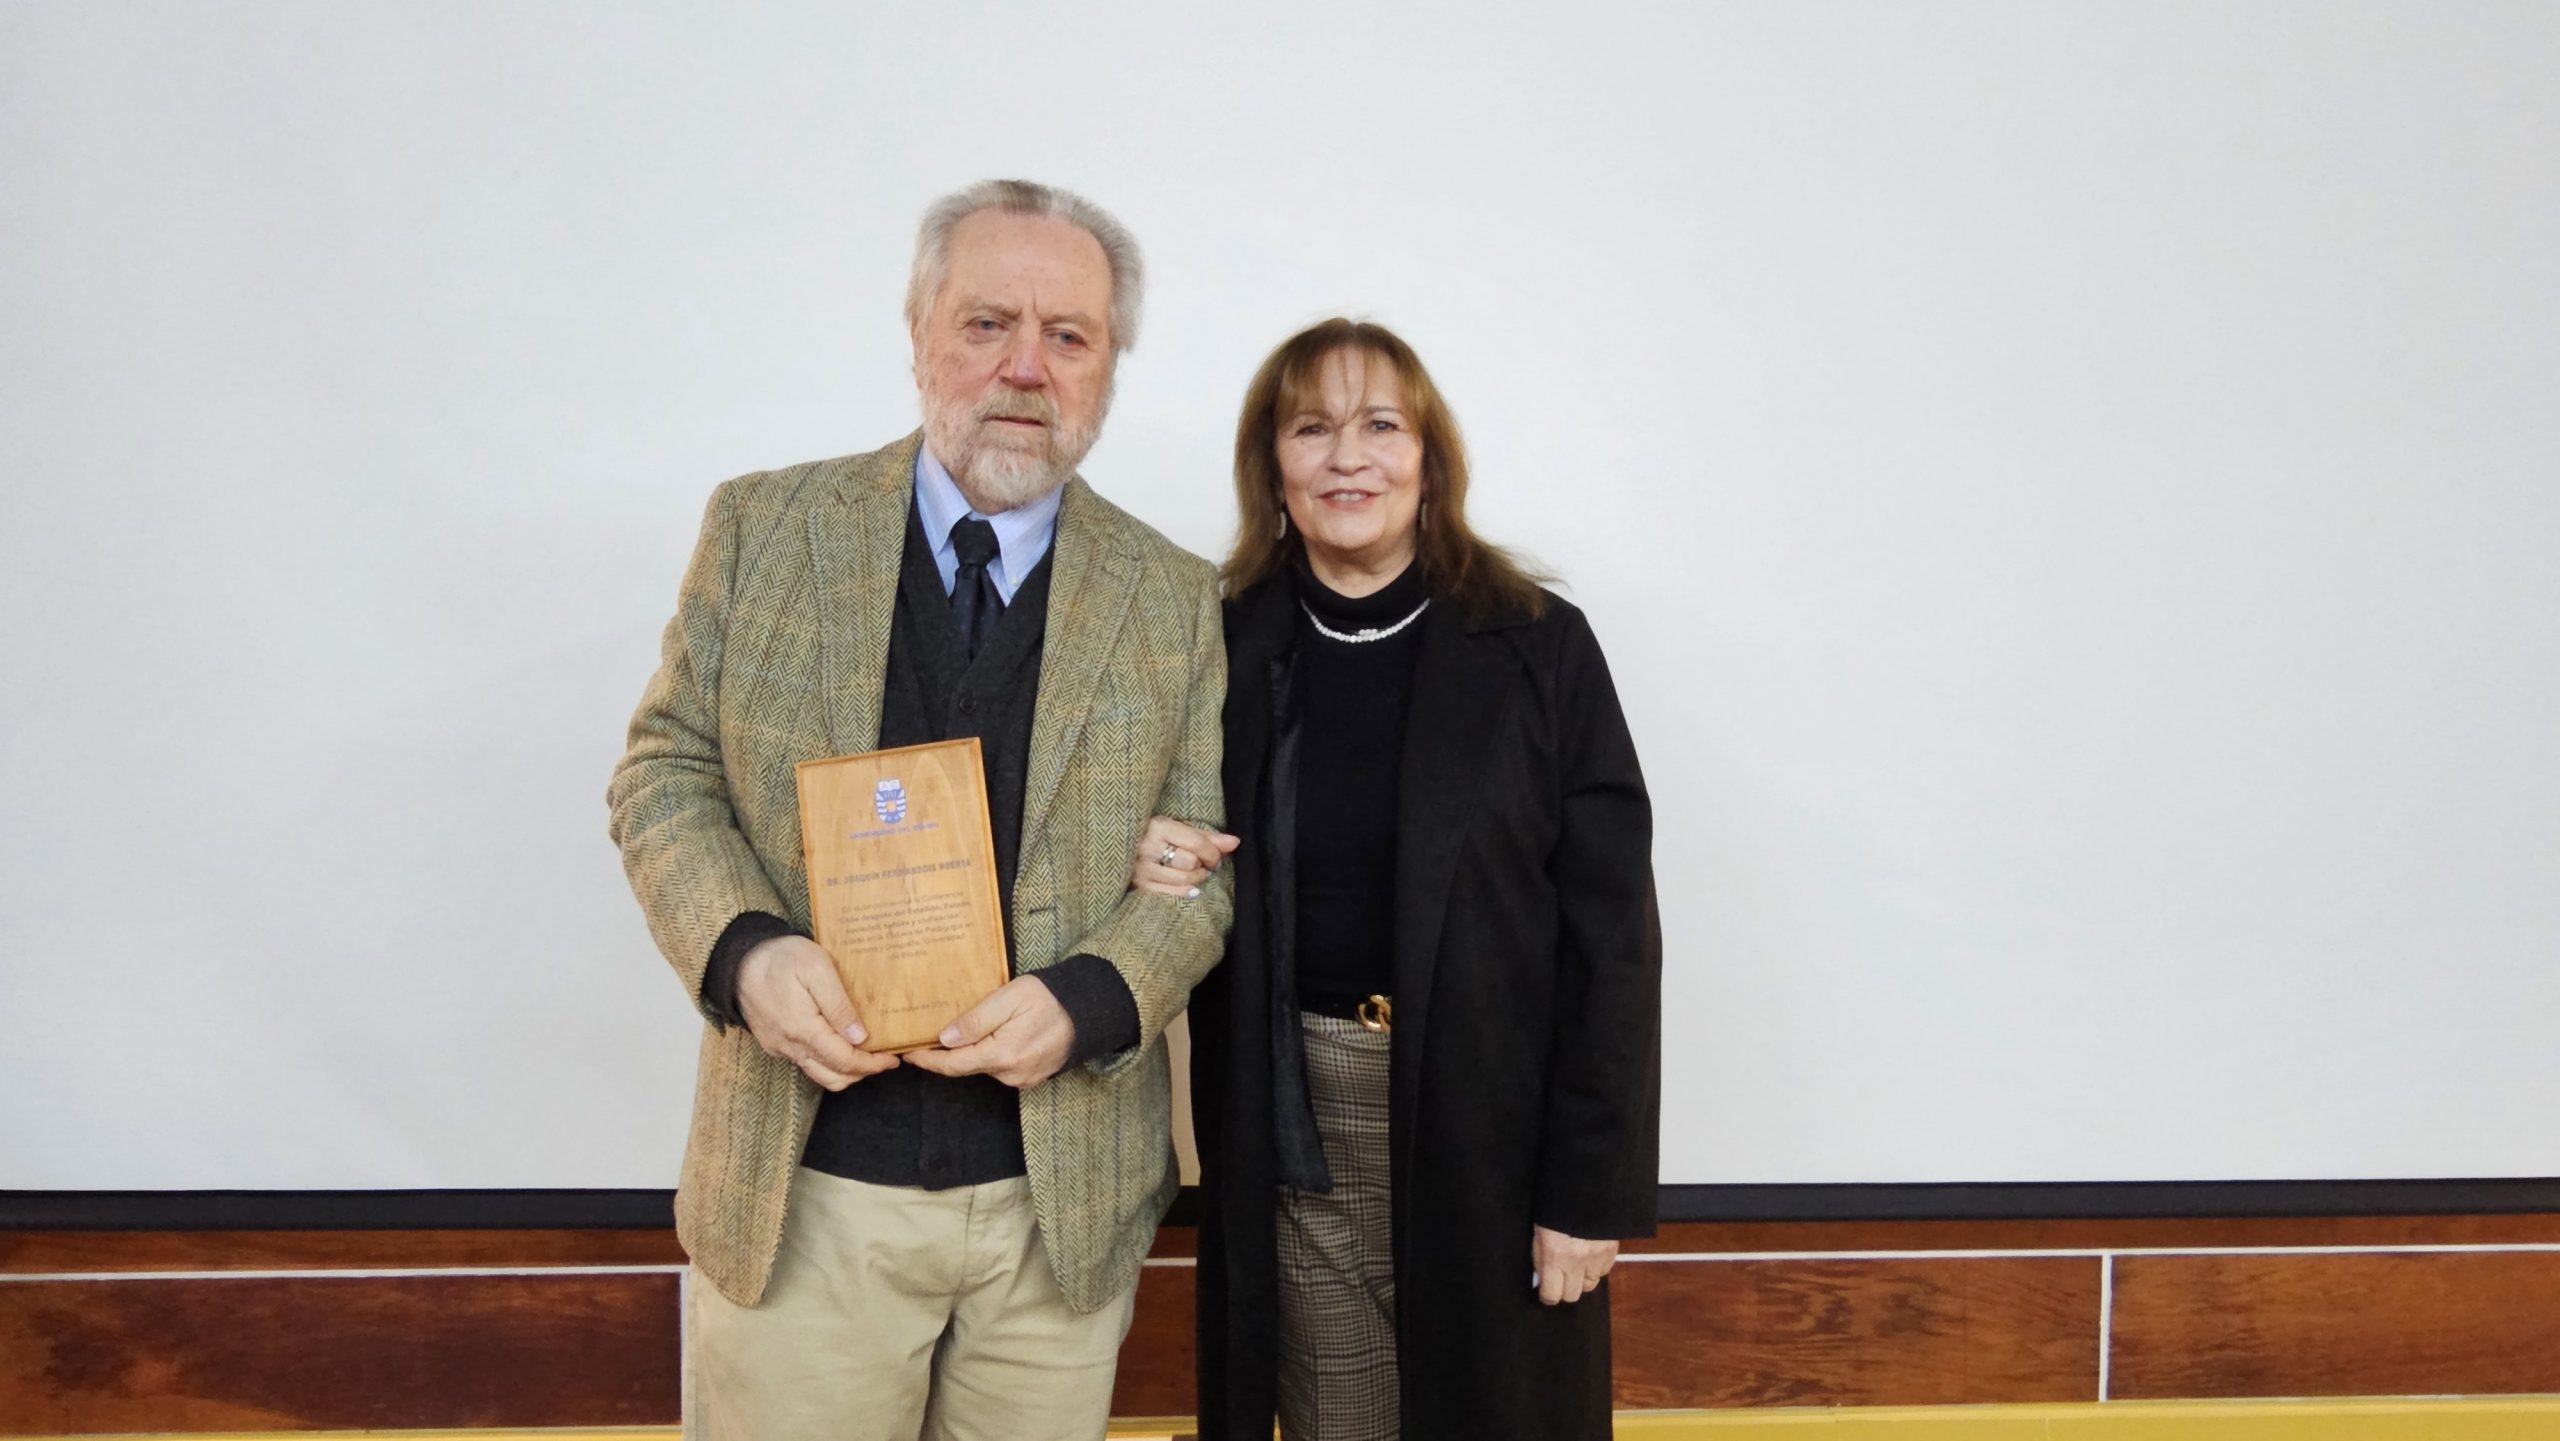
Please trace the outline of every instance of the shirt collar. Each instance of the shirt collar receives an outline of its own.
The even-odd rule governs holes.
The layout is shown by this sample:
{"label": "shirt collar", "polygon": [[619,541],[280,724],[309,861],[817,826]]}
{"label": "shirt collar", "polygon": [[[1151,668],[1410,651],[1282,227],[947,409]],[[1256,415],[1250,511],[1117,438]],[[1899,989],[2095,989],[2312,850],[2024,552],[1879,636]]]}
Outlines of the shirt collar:
{"label": "shirt collar", "polygon": [[918,444],[914,488],[920,524],[932,546],[946,592],[954,582],[958,562],[950,540],[951,529],[962,519],[973,515],[989,521],[999,544],[999,555],[989,571],[1003,597],[1009,604],[1020,584],[1040,562],[1052,545],[1064,490],[1062,485],[1036,500],[991,516],[976,511],[929,446]]}

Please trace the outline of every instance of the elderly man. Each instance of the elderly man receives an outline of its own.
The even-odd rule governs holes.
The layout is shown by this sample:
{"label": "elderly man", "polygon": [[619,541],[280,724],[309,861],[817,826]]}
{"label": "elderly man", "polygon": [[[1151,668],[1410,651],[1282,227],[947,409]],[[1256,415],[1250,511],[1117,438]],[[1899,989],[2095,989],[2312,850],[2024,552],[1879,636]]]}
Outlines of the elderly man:
{"label": "elderly man", "polygon": [[[1073,471],[1096,438],[1141,309],[1139,253],[1117,221],[1078,196],[1021,181],[991,181],[947,197],[923,219],[906,305],[924,429],[882,450],[734,479],[715,491],[663,647],[609,790],[612,830],[658,946],[707,1021],[676,1214],[690,1259],[687,1435],[732,1438],[1099,1437],[1142,1258],[1175,1187],[1163,1029],[1217,955],[1230,908],[1222,880],[1191,899],[1128,890],[1134,838],[1153,813],[1217,820],[1223,649],[1211,569],[1095,494]],[[805,759],[973,735],[981,739],[1014,978],[942,1031],[940,1048],[876,1055],[810,925],[792,767]]]}

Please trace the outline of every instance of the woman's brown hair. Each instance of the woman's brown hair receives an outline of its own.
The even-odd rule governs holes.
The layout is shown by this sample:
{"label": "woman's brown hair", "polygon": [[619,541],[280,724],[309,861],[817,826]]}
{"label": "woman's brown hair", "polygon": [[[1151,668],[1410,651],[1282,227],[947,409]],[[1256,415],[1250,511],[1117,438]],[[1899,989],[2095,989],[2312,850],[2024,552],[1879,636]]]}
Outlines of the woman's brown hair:
{"label": "woman's brown hair", "polygon": [[1463,442],[1454,416],[1411,347],[1382,325],[1336,317],[1319,322],[1284,341],[1262,364],[1248,387],[1238,423],[1234,471],[1240,520],[1235,547],[1219,573],[1226,595],[1237,596],[1281,570],[1301,541],[1283,526],[1286,513],[1276,447],[1279,423],[1316,401],[1324,361],[1340,351],[1355,351],[1392,366],[1402,385],[1404,410],[1423,446],[1422,498],[1416,543],[1429,593],[1475,618],[1511,609],[1533,617],[1543,612],[1545,597],[1536,574],[1508,552],[1479,538],[1467,524],[1465,505],[1469,481]]}

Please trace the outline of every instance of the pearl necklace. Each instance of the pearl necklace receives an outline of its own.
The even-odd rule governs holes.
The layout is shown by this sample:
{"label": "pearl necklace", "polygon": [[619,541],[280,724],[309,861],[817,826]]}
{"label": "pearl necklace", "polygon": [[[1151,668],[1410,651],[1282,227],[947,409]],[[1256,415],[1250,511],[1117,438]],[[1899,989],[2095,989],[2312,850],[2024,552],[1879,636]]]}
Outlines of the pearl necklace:
{"label": "pearl necklace", "polygon": [[1373,642],[1391,637],[1405,629],[1420,617],[1432,602],[1427,596],[1412,612],[1389,626],[1368,628],[1349,633],[1338,631],[1326,625],[1311,607],[1301,600],[1301,608],[1315,629],[1323,636],[1334,641],[1357,644]]}

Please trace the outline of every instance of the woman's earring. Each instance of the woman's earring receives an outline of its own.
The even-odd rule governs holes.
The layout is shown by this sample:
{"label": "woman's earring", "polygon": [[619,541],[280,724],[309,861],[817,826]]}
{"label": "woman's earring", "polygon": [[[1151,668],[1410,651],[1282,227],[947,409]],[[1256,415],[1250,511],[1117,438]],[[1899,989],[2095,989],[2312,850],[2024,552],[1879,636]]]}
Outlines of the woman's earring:
{"label": "woman's earring", "polygon": [[1284,539],[1288,536],[1289,520],[1288,514],[1284,508],[1279,513],[1279,526],[1277,538]]}

